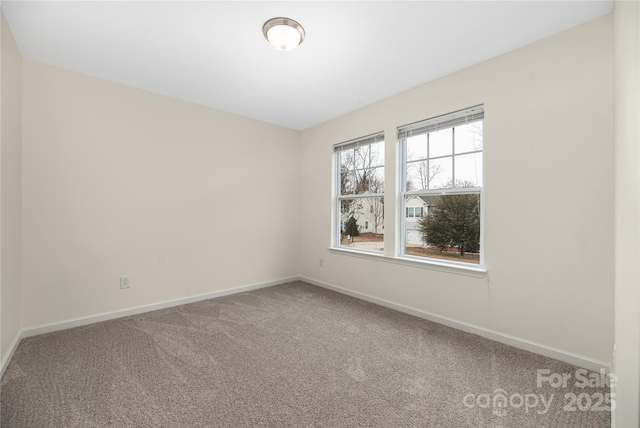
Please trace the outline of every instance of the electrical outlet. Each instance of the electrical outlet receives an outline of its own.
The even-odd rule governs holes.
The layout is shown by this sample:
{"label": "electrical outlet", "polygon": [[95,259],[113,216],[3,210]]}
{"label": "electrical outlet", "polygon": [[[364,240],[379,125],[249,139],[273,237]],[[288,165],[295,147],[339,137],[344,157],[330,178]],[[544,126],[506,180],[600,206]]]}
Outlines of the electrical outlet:
{"label": "electrical outlet", "polygon": [[131,280],[129,276],[121,276],[120,279],[120,288],[122,289],[126,289],[131,287]]}
{"label": "electrical outlet", "polygon": [[323,259],[319,259],[319,267],[323,268],[324,266],[324,261]]}

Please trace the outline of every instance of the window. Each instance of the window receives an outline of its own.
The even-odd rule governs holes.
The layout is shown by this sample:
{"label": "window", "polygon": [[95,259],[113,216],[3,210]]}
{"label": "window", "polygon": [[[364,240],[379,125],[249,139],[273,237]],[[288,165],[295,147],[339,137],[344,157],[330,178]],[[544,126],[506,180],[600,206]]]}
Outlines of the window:
{"label": "window", "polygon": [[423,208],[421,207],[406,207],[406,217],[409,218],[422,217],[423,215]]}
{"label": "window", "polygon": [[381,132],[334,146],[336,169],[335,185],[336,217],[335,224],[341,227],[334,232],[335,247],[348,247],[352,249],[379,252],[383,250],[384,244],[384,136]]}
{"label": "window", "polygon": [[401,254],[405,256],[434,259],[483,265],[482,241],[483,143],[483,126],[484,110],[482,105],[470,108],[401,127],[398,134],[401,145],[402,197],[403,206],[400,212],[406,211],[406,216],[401,216],[402,243]]}

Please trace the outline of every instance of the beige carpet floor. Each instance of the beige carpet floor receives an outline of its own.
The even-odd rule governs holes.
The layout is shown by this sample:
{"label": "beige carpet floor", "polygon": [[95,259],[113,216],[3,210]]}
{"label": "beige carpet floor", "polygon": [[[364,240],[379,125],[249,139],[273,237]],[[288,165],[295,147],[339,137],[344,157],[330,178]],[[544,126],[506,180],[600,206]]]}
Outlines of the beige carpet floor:
{"label": "beige carpet floor", "polygon": [[[606,388],[577,388],[575,367],[308,284],[296,282],[24,339],[20,344],[1,382],[1,427],[13,427],[236,427],[433,427],[452,428],[475,427],[550,427],[571,428],[610,427],[610,413],[595,405]],[[536,369],[573,376],[565,387],[552,388],[547,381],[538,388]],[[582,395],[572,406],[572,394]]]}

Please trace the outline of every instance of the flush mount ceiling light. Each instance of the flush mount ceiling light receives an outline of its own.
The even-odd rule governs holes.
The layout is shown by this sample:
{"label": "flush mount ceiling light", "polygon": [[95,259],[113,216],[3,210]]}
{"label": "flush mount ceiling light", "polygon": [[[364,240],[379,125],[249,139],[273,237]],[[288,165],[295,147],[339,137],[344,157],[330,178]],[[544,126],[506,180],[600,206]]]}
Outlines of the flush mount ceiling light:
{"label": "flush mount ceiling light", "polygon": [[294,20],[287,18],[280,17],[268,20],[263,27],[263,33],[268,42],[279,50],[286,51],[292,50],[302,43],[305,37],[305,32],[302,26]]}

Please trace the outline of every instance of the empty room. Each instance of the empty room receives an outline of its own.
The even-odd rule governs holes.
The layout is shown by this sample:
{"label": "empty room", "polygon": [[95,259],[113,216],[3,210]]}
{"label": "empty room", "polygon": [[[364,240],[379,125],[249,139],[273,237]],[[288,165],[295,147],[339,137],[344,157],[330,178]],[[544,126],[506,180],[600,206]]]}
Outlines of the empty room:
{"label": "empty room", "polygon": [[640,9],[638,1],[288,1],[9,1],[1,1],[0,99],[0,425],[4,427],[241,427],[636,428],[640,426]]}

